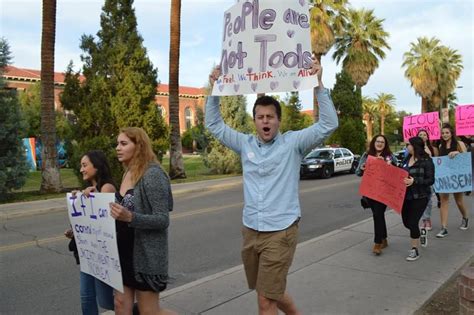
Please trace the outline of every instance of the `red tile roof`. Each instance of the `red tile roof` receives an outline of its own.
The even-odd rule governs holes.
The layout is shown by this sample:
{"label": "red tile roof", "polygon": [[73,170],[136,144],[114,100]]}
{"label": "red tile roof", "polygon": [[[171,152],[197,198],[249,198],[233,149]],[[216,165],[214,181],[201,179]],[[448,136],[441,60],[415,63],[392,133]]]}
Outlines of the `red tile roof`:
{"label": "red tile roof", "polygon": [[[32,81],[40,81],[41,77],[41,72],[38,70],[19,68],[12,66],[7,66],[3,76],[7,78],[23,80]],[[65,75],[64,73],[54,72],[54,82],[57,84],[64,84]]]}
{"label": "red tile roof", "polygon": [[[5,71],[2,76],[8,79],[18,80],[25,81],[40,81],[41,72],[38,70],[27,69],[23,68],[19,68],[12,66],[7,66]],[[199,88],[183,86],[180,86],[179,91],[179,95],[184,95],[201,96],[205,95],[205,88]],[[64,85],[65,73],[59,72],[55,72],[54,76],[54,80],[55,84]],[[160,83],[157,89],[157,93],[169,94],[169,85]],[[81,81],[85,77],[81,76]]]}
{"label": "red tile roof", "polygon": [[[182,95],[197,95],[195,96],[201,95],[205,95],[205,88],[199,88],[183,86],[179,86],[179,94]],[[169,85],[160,83],[157,89],[158,93],[169,93]]]}
{"label": "red tile roof", "polygon": [[303,114],[304,114],[308,115],[312,117],[313,115],[313,110],[311,109],[309,110],[304,110],[300,112]]}

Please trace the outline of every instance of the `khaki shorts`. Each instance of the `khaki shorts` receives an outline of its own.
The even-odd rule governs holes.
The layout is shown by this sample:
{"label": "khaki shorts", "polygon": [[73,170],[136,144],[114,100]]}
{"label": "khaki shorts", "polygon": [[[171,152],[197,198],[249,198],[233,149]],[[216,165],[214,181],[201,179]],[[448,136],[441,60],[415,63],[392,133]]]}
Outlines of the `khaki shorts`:
{"label": "khaki shorts", "polygon": [[243,237],[242,258],[249,288],[254,289],[260,294],[269,299],[278,301],[283,297],[286,287],[286,280],[289,268],[292,262],[297,243],[298,231],[298,222],[295,222],[285,230],[270,232],[259,232],[244,226],[242,230]]}

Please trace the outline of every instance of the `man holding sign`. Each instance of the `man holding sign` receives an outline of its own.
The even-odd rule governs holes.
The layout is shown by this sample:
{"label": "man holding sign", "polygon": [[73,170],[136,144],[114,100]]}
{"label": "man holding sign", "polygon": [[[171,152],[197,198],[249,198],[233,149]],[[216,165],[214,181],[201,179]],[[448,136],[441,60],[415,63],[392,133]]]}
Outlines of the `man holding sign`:
{"label": "man holding sign", "polygon": [[[319,144],[338,127],[338,118],[328,90],[323,87],[322,78],[322,69],[318,62],[313,60],[311,74],[316,74],[319,83],[318,98],[320,109],[320,121],[303,130],[280,134],[281,108],[277,100],[269,96],[263,96],[257,99],[253,108],[253,116],[257,135],[250,135],[237,132],[225,124],[220,114],[218,96],[209,96],[206,105],[206,126],[215,137],[228,147],[238,153],[242,160],[244,193],[243,226],[242,230],[243,240],[242,257],[249,288],[257,290],[259,310],[260,314],[277,314],[277,307],[287,314],[298,314],[295,304],[289,295],[285,292],[287,275],[296,248],[298,231],[298,222],[301,215],[298,192],[300,162],[305,152]],[[210,83],[212,87],[220,74],[220,67],[217,67],[210,76]]]}

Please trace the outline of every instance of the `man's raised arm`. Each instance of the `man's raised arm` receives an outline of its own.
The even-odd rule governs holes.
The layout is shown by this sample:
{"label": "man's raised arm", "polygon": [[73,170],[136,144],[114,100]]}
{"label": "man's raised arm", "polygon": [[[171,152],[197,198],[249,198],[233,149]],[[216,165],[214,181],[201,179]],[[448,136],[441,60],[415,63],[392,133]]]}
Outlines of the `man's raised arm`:
{"label": "man's raised arm", "polygon": [[296,143],[300,152],[303,153],[312,148],[322,143],[326,138],[330,136],[333,131],[337,129],[338,125],[338,120],[337,113],[329,93],[329,90],[324,87],[322,80],[322,68],[317,60],[313,59],[312,73],[316,73],[318,81],[317,96],[319,107],[319,121],[315,123],[311,126],[300,131],[294,132],[294,136],[296,139]]}
{"label": "man's raised arm", "polygon": [[[205,123],[206,127],[211,133],[215,137],[222,143],[226,146],[240,154],[241,148],[241,144],[245,135],[240,133],[226,125],[222,118],[220,111],[220,96],[215,96],[209,95],[206,102],[205,111]],[[212,72],[209,77],[209,82],[212,90],[215,81],[220,75],[220,68],[218,65]]]}

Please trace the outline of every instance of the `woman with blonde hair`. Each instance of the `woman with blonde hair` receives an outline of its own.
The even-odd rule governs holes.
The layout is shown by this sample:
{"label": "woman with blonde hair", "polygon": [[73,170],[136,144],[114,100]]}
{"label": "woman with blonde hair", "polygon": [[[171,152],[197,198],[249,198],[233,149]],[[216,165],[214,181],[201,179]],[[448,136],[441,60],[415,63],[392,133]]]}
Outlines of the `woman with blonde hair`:
{"label": "woman with blonde hair", "polygon": [[158,293],[166,289],[168,276],[168,237],[169,213],[173,207],[173,201],[169,177],[161,167],[152,149],[150,139],[142,128],[130,127],[121,130],[118,136],[116,150],[118,159],[123,165],[125,170],[119,192],[116,193],[116,202],[111,204],[111,214],[116,220],[118,246],[124,286],[124,293],[115,291],[115,314],[131,314],[136,297],[140,314],[164,314],[172,312],[160,308]]}

